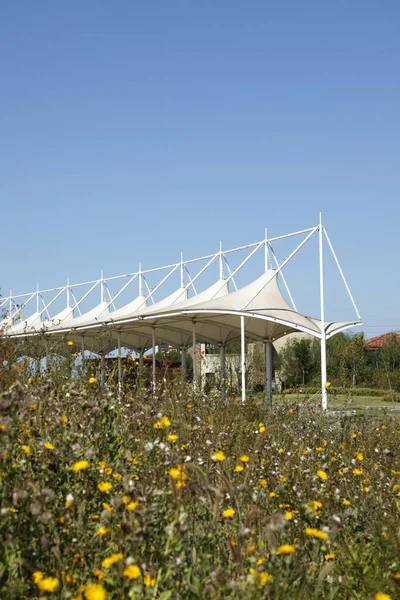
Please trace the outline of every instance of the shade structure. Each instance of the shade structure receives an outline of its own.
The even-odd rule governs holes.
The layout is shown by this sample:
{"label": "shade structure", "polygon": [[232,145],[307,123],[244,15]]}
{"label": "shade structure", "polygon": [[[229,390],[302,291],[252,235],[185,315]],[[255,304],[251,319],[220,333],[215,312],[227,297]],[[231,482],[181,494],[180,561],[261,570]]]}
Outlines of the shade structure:
{"label": "shade structure", "polygon": [[[13,337],[21,337],[41,333],[62,338],[66,336],[80,346],[83,339],[86,348],[96,352],[109,352],[117,348],[117,333],[119,333],[122,345],[138,351],[150,346],[153,327],[157,332],[157,337],[178,347],[189,345],[192,333],[192,325],[195,321],[198,341],[220,344],[239,338],[240,332],[240,316],[246,317],[246,337],[255,341],[273,341],[292,332],[300,331],[320,338],[321,332],[319,319],[308,317],[294,310],[283,296],[278,284],[278,275],[275,270],[269,269],[256,280],[236,291],[229,292],[227,281],[221,279],[199,294],[188,298],[186,289],[181,287],[158,303],[149,306],[146,296],[142,295],[117,310],[111,311],[109,302],[103,301],[89,311],[76,317],[72,317],[72,308],[66,309],[51,319],[41,321],[38,313],[8,329],[7,334]],[[325,323],[327,336],[347,327],[354,326],[354,322]]]}
{"label": "shade structure", "polygon": [[[258,242],[223,252],[221,247],[216,254],[175,264],[142,272],[141,265],[138,272],[110,279],[130,278],[115,295],[111,296],[105,279],[75,285],[75,290],[80,286],[91,285],[90,290],[71,306],[70,300],[76,296],[70,285],[45,291],[54,293],[52,299],[46,305],[39,291],[24,295],[23,307],[36,297],[36,310],[25,319],[14,322],[16,311],[15,296],[0,300],[0,308],[8,302],[9,312],[0,324],[4,334],[17,340],[41,334],[43,339],[68,339],[71,351],[87,349],[103,355],[118,348],[126,347],[141,353],[150,347],[154,348],[162,341],[182,349],[201,341],[223,346],[229,341],[241,338],[242,358],[241,363],[243,388],[245,363],[244,348],[244,336],[250,340],[266,342],[266,356],[270,356],[270,343],[292,332],[302,332],[321,339],[321,368],[323,404],[326,408],[326,339],[334,334],[361,323],[361,318],[321,218],[318,226],[305,230]],[[311,317],[297,310],[283,274],[283,268],[314,235],[318,233],[320,266],[320,317]],[[326,321],[324,309],[323,258],[322,245],[324,233],[358,318],[353,321]],[[265,249],[265,268],[263,273],[250,283],[238,289],[234,277],[260,249]],[[284,261],[279,264],[271,241],[299,235],[306,236]],[[196,293],[194,282],[214,261],[219,261],[219,278],[202,292]],[[174,291],[155,303],[153,294],[179,269],[181,274],[180,284]],[[120,307],[115,306],[117,299],[134,279],[139,280],[139,294]],[[76,315],[88,295],[96,286],[101,286],[101,302],[82,314]],[[246,248],[250,253],[233,272],[230,268],[226,256]],[[67,307],[51,317],[49,308],[63,291],[67,291]],[[170,270],[151,291],[148,285],[145,274],[164,270]],[[192,279],[187,266],[206,259],[207,263]],[[283,281],[292,305],[282,295],[277,278]],[[194,289],[194,295],[189,296],[189,287]],[[186,271],[190,283],[184,283]],[[144,294],[143,280],[149,292]],[[40,312],[40,299],[45,306]],[[271,379],[270,365],[267,380]],[[110,300],[105,299],[107,289]],[[276,263],[273,268],[271,255]]]}

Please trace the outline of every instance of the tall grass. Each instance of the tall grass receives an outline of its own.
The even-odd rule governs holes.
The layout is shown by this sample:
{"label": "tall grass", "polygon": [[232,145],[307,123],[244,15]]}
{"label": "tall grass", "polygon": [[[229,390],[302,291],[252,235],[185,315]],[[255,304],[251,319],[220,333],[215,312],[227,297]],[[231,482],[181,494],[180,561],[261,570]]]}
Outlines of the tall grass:
{"label": "tall grass", "polygon": [[1,447],[0,598],[56,598],[97,600],[127,598],[193,599],[198,598],[229,599],[289,598],[366,599],[383,592],[393,598],[399,597],[400,575],[400,533],[398,516],[400,507],[400,424],[384,415],[378,420],[327,417],[309,406],[279,405],[267,412],[263,402],[251,397],[243,406],[232,396],[224,408],[217,396],[194,396],[189,386],[179,378],[160,389],[153,400],[143,386],[121,398],[112,390],[101,391],[99,382],[56,380],[50,376],[43,380],[19,381],[1,395]]}

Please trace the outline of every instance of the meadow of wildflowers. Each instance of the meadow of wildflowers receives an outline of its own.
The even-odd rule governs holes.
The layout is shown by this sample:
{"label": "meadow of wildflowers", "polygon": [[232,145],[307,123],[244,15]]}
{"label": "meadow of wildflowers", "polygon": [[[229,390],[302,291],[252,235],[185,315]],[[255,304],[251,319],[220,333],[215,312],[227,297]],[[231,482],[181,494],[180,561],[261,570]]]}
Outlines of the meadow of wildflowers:
{"label": "meadow of wildflowers", "polygon": [[0,598],[58,598],[80,600],[145,598],[174,599],[257,599],[262,598],[387,600],[400,597],[400,422],[386,415],[368,418],[324,415],[314,408],[285,403],[267,411],[262,400],[250,397],[244,406],[233,396],[223,408],[217,395],[195,396],[185,382],[177,377],[152,399],[143,388],[120,397],[110,389],[102,392],[96,378],[85,384],[69,380],[57,386],[51,377],[42,381],[18,382],[2,394],[0,404],[1,463]]}

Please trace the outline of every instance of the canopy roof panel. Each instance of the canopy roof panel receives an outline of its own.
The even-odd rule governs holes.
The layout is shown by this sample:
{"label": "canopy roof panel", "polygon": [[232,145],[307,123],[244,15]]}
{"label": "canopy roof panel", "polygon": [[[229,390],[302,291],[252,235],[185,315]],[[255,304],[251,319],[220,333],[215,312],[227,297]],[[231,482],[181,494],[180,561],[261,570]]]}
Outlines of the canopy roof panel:
{"label": "canopy roof panel", "polygon": [[[90,310],[78,316],[74,316],[79,305],[96,286],[102,285],[102,298],[106,289],[105,279],[78,285],[92,286],[72,308],[69,304],[70,286],[45,291],[58,293],[45,309],[48,315],[48,307],[62,292],[67,291],[67,307],[52,317],[42,320],[42,314],[37,311],[23,321],[13,324],[14,312],[0,322],[7,336],[21,338],[40,333],[57,338],[69,338],[76,346],[89,348],[97,352],[108,352],[122,345],[140,351],[150,346],[155,331],[157,339],[178,346],[190,346],[195,323],[197,340],[220,344],[239,337],[241,329],[241,318],[245,317],[246,337],[255,340],[275,340],[291,332],[300,331],[319,338],[329,336],[361,322],[324,322],[300,313],[283,296],[278,284],[278,276],[285,265],[316,232],[322,232],[322,225],[281,237],[308,234],[296,249],[279,265],[269,239],[226,252],[234,252],[248,248],[251,252],[232,273],[222,250],[214,255],[176,264],[147,272],[170,270],[151,292],[145,280],[149,293],[144,296],[142,282],[145,271],[127,275],[130,279],[110,301],[103,301]],[[259,249],[266,250],[266,266],[270,248],[278,268],[266,268],[262,275],[247,285],[230,292],[229,283],[234,281],[234,276]],[[217,258],[220,264],[220,277],[216,282],[198,294],[188,297],[188,289],[196,280]],[[180,267],[181,271],[181,284],[175,291],[156,303],[150,304],[153,293]],[[114,301],[135,278],[139,278],[139,295],[122,307],[114,308]],[[192,280],[186,265],[206,258],[208,262]],[[334,253],[335,259],[358,316],[358,311]],[[29,296],[23,306],[35,297],[39,306],[39,290]],[[184,286],[184,268],[189,276],[189,284]],[[230,276],[224,276],[224,259]],[[9,298],[9,307],[15,306],[15,299]]]}

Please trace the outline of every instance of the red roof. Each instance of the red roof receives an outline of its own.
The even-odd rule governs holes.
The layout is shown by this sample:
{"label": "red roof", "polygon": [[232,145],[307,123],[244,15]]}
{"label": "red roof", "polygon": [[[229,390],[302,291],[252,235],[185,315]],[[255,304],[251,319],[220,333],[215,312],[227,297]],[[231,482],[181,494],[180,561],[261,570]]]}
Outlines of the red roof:
{"label": "red roof", "polygon": [[396,336],[397,339],[400,344],[400,334],[395,332],[388,332],[390,333],[383,334],[369,339],[365,341],[365,345],[367,349],[374,350],[382,348],[385,344],[392,336]]}

